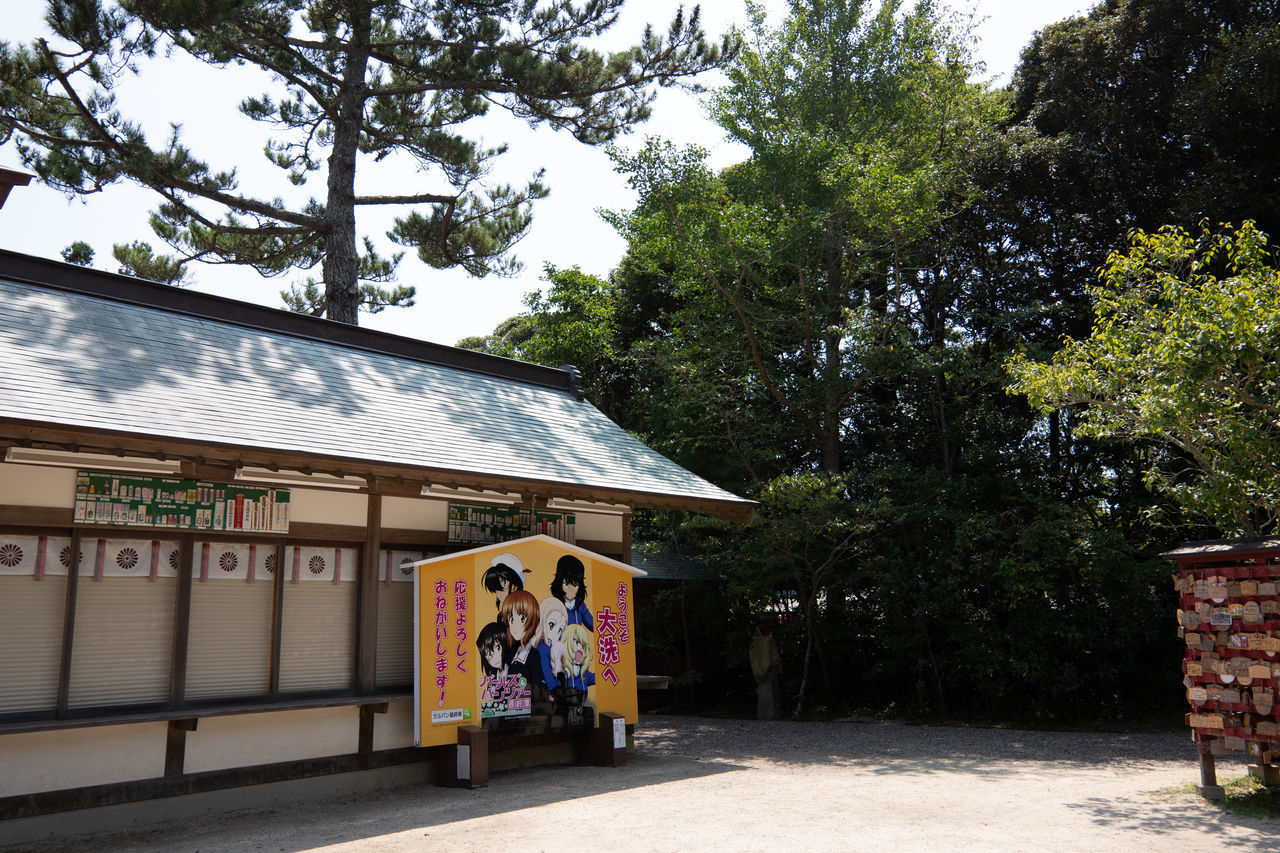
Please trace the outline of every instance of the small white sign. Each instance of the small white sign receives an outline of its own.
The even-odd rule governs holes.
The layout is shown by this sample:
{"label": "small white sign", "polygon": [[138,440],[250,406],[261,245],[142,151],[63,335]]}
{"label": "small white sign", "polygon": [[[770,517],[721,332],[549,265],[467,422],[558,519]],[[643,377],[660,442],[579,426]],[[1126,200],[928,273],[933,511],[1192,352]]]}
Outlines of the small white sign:
{"label": "small white sign", "polygon": [[471,777],[471,751],[470,746],[465,744],[457,746],[457,779],[464,780],[470,781]]}
{"label": "small white sign", "polygon": [[614,749],[626,749],[626,739],[625,718],[615,718],[613,721],[613,745]]}
{"label": "small white sign", "polygon": [[433,710],[431,714],[431,720],[432,724],[440,724],[462,722],[467,718],[466,709],[459,708],[453,709]]}

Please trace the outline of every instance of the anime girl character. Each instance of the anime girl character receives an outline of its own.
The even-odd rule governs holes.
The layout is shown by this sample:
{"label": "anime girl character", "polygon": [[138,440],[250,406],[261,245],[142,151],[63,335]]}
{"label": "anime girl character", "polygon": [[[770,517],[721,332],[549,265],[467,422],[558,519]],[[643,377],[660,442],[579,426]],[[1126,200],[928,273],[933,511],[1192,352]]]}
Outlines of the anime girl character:
{"label": "anime girl character", "polygon": [[482,716],[494,715],[494,705],[497,700],[504,697],[509,689],[508,680],[508,650],[505,641],[506,628],[502,623],[496,621],[488,624],[481,630],[476,640],[483,676],[481,680],[482,694]]}
{"label": "anime girl character", "polygon": [[581,560],[572,555],[566,554],[559,558],[551,588],[551,594],[565,606],[569,625],[582,624],[589,631],[593,631],[593,619],[589,609],[585,603],[585,567]]}
{"label": "anime girl character", "polygon": [[538,657],[534,652],[540,638],[540,609],[536,597],[521,588],[508,593],[503,600],[499,612],[499,619],[506,628],[506,644],[508,652],[508,674],[522,676],[528,684],[533,684],[541,675]]}
{"label": "anime girl character", "polygon": [[480,658],[483,674],[491,678],[499,678],[506,675],[509,662],[507,655],[508,651],[505,641],[506,629],[502,623],[496,621],[488,624],[481,630],[477,638],[476,645]]}
{"label": "anime girl character", "polygon": [[540,629],[541,641],[538,647],[541,682],[548,691],[553,691],[561,684],[560,675],[568,670],[568,653],[561,638],[566,628],[567,614],[563,603],[554,597],[545,599],[540,605],[541,623]]}
{"label": "anime girl character", "polygon": [[505,599],[512,591],[523,590],[524,576],[528,572],[518,558],[507,552],[495,557],[483,576],[483,583],[486,589],[496,595],[495,606],[500,610]]}
{"label": "anime girl character", "polygon": [[592,649],[592,635],[583,625],[575,624],[565,628],[563,639],[568,655],[568,670],[566,674],[566,685],[571,689],[585,692],[588,687],[595,684],[595,677],[592,667],[593,658]]}

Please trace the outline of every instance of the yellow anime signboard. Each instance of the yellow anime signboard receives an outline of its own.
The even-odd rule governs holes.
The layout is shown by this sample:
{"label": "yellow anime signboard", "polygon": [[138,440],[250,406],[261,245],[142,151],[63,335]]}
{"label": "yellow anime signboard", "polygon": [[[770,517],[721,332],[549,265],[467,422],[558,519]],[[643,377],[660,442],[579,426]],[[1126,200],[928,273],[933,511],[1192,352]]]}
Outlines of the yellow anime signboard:
{"label": "yellow anime signboard", "polygon": [[415,685],[417,743],[426,746],[456,743],[458,725],[479,725],[500,733],[530,733],[555,729],[594,727],[598,713],[608,711],[624,715],[629,723],[638,721],[633,623],[633,577],[643,573],[617,561],[546,536],[535,536],[416,563],[417,675]]}

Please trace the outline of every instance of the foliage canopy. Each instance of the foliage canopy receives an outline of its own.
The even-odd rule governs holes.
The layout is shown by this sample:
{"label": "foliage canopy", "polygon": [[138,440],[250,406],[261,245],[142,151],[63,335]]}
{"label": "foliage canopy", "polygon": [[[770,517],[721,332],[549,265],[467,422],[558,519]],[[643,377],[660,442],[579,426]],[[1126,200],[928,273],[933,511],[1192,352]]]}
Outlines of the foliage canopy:
{"label": "foliage canopy", "polygon": [[1153,233],[1134,230],[1127,252],[1113,252],[1103,268],[1101,283],[1092,288],[1095,321],[1089,338],[1066,341],[1048,365],[1017,355],[1009,363],[1014,391],[1025,394],[1042,410],[1066,406],[1084,407],[1079,430],[1089,436],[1153,441],[1146,471],[1147,481],[1230,534],[1269,533],[1280,519],[1280,273],[1270,264],[1266,237],[1249,221],[1238,229],[1195,234],[1170,226]]}

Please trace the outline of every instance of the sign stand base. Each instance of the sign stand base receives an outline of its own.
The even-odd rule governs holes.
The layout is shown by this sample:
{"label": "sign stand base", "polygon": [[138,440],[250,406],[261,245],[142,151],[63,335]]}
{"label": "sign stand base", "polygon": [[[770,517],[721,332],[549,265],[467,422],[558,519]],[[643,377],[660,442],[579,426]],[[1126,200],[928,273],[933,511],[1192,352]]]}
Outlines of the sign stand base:
{"label": "sign stand base", "polygon": [[479,726],[461,726],[457,728],[458,740],[456,744],[442,747],[439,751],[442,756],[437,775],[437,784],[446,787],[478,788],[487,786],[489,767],[488,732]]}

